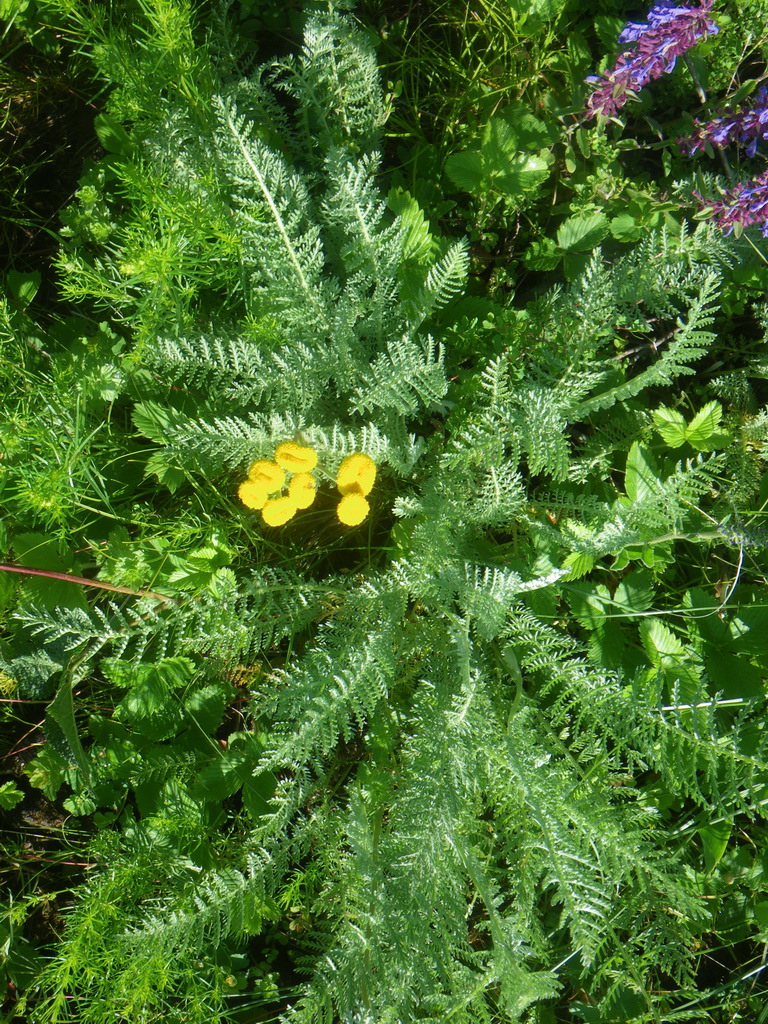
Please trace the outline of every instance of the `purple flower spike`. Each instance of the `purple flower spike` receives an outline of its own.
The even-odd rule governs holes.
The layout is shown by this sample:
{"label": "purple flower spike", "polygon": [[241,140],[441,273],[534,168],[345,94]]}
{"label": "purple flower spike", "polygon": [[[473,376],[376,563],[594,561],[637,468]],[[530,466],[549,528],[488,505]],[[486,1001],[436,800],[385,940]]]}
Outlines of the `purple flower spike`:
{"label": "purple flower spike", "polygon": [[727,108],[709,122],[695,121],[693,134],[687,139],[678,140],[678,144],[684,153],[691,156],[704,150],[708,142],[720,149],[734,140],[745,147],[746,155],[752,157],[756,154],[758,141],[768,138],[768,87],[762,85],[756,92],[750,104],[737,109]]}
{"label": "purple flower spike", "polygon": [[738,225],[741,229],[760,224],[763,237],[768,237],[768,169],[751,182],[739,184],[727,191],[721,201],[709,201],[694,191],[694,195],[702,207],[712,212],[708,215],[726,234],[730,234]]}
{"label": "purple flower spike", "polygon": [[611,70],[601,76],[590,76],[586,81],[598,84],[587,102],[587,117],[595,117],[598,113],[614,117],[627,101],[650,81],[672,71],[678,57],[693,47],[701,38],[718,32],[718,27],[708,16],[714,0],[705,0],[696,8],[674,5],[667,0],[663,0],[649,11],[647,23],[629,22],[619,37],[621,42],[637,42],[636,48],[622,53]]}
{"label": "purple flower spike", "polygon": [[647,22],[629,22],[620,35],[618,41],[622,43],[638,41],[649,29],[657,29],[679,17],[683,17],[690,12],[689,8],[663,1],[649,11]]}

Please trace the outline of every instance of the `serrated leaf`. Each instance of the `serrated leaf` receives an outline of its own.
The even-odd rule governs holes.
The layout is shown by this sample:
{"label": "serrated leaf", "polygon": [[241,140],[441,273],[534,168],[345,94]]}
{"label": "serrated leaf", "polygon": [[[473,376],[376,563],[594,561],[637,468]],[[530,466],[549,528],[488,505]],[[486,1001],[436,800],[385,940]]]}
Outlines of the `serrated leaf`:
{"label": "serrated leaf", "polygon": [[561,567],[570,569],[569,579],[574,580],[583,577],[593,569],[595,564],[595,558],[591,555],[585,552],[573,552],[565,558]]}
{"label": "serrated leaf", "polygon": [[511,125],[504,117],[494,116],[489,119],[482,139],[482,150],[484,161],[492,166],[513,157],[520,147],[516,133]]}
{"label": "serrated leaf", "polygon": [[605,621],[606,611],[611,601],[609,591],[604,585],[584,584],[575,584],[569,587],[567,598],[574,616],[579,623],[587,629],[594,630]]}
{"label": "serrated leaf", "polygon": [[617,623],[607,619],[599,623],[596,629],[590,634],[589,651],[590,660],[602,668],[616,668],[620,666],[627,652],[627,638],[625,633]]}
{"label": "serrated leaf", "polygon": [[730,444],[733,438],[731,434],[725,430],[714,430],[706,441],[702,441],[692,445],[699,451],[712,451],[725,448]]}
{"label": "serrated leaf", "polygon": [[393,188],[389,193],[387,202],[389,207],[398,217],[403,231],[402,252],[403,260],[419,262],[429,260],[435,248],[435,242],[430,231],[430,225],[416,199],[408,192],[399,188]]}
{"label": "serrated leaf", "polygon": [[450,155],[445,161],[445,171],[449,178],[463,191],[474,193],[481,191],[484,181],[482,156],[479,152],[468,151]]}
{"label": "serrated leaf", "polygon": [[629,499],[633,501],[641,501],[658,494],[662,487],[658,474],[658,469],[651,453],[637,442],[634,442],[628,454],[625,473],[625,490]]}
{"label": "serrated leaf", "polygon": [[768,901],[760,901],[754,905],[754,911],[756,919],[764,931],[768,931]]}
{"label": "serrated leaf", "polygon": [[688,436],[686,420],[680,412],[662,406],[651,414],[658,431],[667,445],[672,448],[679,447],[686,443]]}
{"label": "serrated leaf", "polygon": [[714,433],[718,430],[723,410],[718,401],[711,401],[697,412],[687,429],[687,439],[693,447],[700,449],[707,444]]}
{"label": "serrated leaf", "polygon": [[23,800],[25,794],[16,785],[13,781],[8,781],[0,785],[0,809],[7,810],[11,810]]}
{"label": "serrated leaf", "polygon": [[57,727],[70,749],[74,760],[86,779],[90,778],[90,763],[81,742],[75,715],[71,673],[67,673],[60,683],[54,698],[48,705],[46,715],[46,729],[49,735]]}
{"label": "serrated leaf", "polygon": [[582,276],[585,271],[590,258],[588,253],[575,253],[563,252],[563,272],[566,279],[569,283],[575,281]]}
{"label": "serrated leaf", "polygon": [[542,156],[532,153],[521,153],[511,157],[505,158],[504,162],[492,165],[486,164],[485,170],[488,181],[495,190],[505,192],[512,196],[521,194],[534,189],[549,176],[549,164]]}
{"label": "serrated leaf", "polygon": [[650,618],[642,621],[639,627],[641,641],[653,666],[658,670],[663,671],[670,694],[676,692],[684,702],[692,701],[700,689],[700,677],[699,658],[690,645],[685,645],[660,619]]}
{"label": "serrated leaf", "polygon": [[29,779],[32,786],[42,790],[49,800],[54,800],[59,789],[67,779],[71,766],[69,762],[49,744],[45,744],[37,756],[26,765],[24,772]]}
{"label": "serrated leaf", "polygon": [[686,649],[680,640],[659,618],[646,618],[639,625],[641,640],[653,665],[657,667],[670,661],[678,661],[685,657]]}
{"label": "serrated leaf", "polygon": [[510,125],[516,140],[517,148],[521,150],[538,150],[554,144],[559,140],[560,134],[555,124],[546,122],[531,114],[526,106],[513,104],[504,108],[498,116]]}
{"label": "serrated leaf", "polygon": [[554,240],[545,237],[530,244],[523,256],[523,264],[533,270],[549,271],[555,268],[562,259],[562,253],[558,248]]}
{"label": "serrated leaf", "polygon": [[639,569],[630,573],[621,581],[614,594],[614,601],[617,613],[629,613],[646,611],[653,604],[654,590],[653,577],[650,573]]}
{"label": "serrated leaf", "polygon": [[229,696],[228,692],[222,685],[210,684],[194,692],[185,700],[184,705],[186,711],[194,720],[197,726],[203,733],[212,734],[220,724]]}
{"label": "serrated leaf", "polygon": [[585,253],[594,248],[609,233],[609,223],[607,218],[602,212],[595,212],[588,214],[581,214],[568,218],[559,228],[557,234],[557,242],[561,249],[574,253]]}

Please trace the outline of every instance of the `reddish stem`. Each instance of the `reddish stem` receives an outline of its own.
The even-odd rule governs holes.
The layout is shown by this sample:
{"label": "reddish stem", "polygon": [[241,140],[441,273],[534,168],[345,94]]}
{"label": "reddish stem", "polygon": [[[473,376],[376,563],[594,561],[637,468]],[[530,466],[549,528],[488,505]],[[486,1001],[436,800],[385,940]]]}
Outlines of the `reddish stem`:
{"label": "reddish stem", "polygon": [[5,564],[0,564],[0,571],[5,571],[22,574],[39,576],[56,579],[109,591],[126,594],[137,597],[150,597],[163,602],[171,600],[170,596],[161,594],[148,590],[137,590],[90,579],[66,573]]}

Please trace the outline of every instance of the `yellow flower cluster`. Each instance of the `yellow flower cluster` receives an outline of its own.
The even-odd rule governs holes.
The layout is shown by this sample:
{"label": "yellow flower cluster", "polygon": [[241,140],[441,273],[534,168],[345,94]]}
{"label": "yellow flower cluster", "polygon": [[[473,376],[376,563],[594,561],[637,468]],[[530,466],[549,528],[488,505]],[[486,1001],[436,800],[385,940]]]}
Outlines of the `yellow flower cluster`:
{"label": "yellow flower cluster", "polygon": [[[238,491],[239,498],[247,507],[261,511],[263,520],[267,525],[275,527],[284,525],[301,509],[309,508],[316,498],[316,482],[312,472],[317,465],[318,455],[315,449],[288,440],[278,446],[273,460],[258,460],[250,466],[247,480],[240,485]],[[342,461],[335,480],[342,497],[337,507],[338,520],[344,525],[355,526],[363,522],[371,509],[367,497],[375,483],[376,465],[370,457],[362,453],[355,453]],[[287,474],[291,474],[285,494]]]}
{"label": "yellow flower cluster", "polygon": [[337,474],[337,487],[343,496],[337,508],[337,516],[343,525],[354,526],[360,524],[367,517],[370,507],[366,497],[372,489],[376,475],[376,465],[370,457],[360,452],[343,459]]}
{"label": "yellow flower cluster", "polygon": [[[239,498],[247,507],[261,511],[264,522],[273,527],[284,525],[301,509],[309,508],[316,497],[316,484],[311,472],[317,465],[318,456],[314,449],[289,441],[281,444],[277,447],[274,460],[258,460],[249,467],[248,479],[241,484],[238,490]],[[292,474],[286,494],[281,493],[285,485],[287,472]]]}

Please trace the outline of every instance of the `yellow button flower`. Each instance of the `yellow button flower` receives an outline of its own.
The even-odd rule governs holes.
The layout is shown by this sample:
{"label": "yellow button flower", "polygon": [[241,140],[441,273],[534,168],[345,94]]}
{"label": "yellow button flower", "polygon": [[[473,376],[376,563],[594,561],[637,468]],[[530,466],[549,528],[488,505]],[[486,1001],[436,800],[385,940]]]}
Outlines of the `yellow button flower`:
{"label": "yellow button flower", "polygon": [[295,503],[299,509],[305,509],[310,507],[314,501],[316,496],[316,485],[315,478],[309,473],[298,473],[294,475],[289,484],[288,495]]}
{"label": "yellow button flower", "polygon": [[267,460],[258,460],[250,466],[248,474],[249,480],[256,484],[266,487],[268,494],[274,493],[282,488],[285,482],[286,476],[285,470],[274,462]]}
{"label": "yellow button flower", "polygon": [[275,527],[283,525],[289,521],[295,514],[298,509],[296,502],[289,496],[281,497],[270,499],[265,503],[262,509],[262,516],[265,523],[271,527]]}
{"label": "yellow button flower", "polygon": [[356,453],[345,458],[340,465],[337,476],[337,486],[343,495],[352,494],[367,495],[372,489],[376,476],[376,465],[370,457],[362,453]]}
{"label": "yellow button flower", "polygon": [[242,483],[238,489],[238,495],[241,501],[248,507],[255,510],[262,509],[268,498],[268,491],[267,486],[249,479]]}
{"label": "yellow button flower", "polygon": [[278,445],[275,456],[275,462],[284,469],[296,473],[309,473],[317,466],[318,454],[313,448],[299,445],[295,442],[289,441]]}
{"label": "yellow button flower", "polygon": [[369,503],[363,495],[359,493],[348,493],[342,498],[337,507],[337,516],[342,524],[350,526],[356,526],[363,522],[367,516],[370,509]]}

